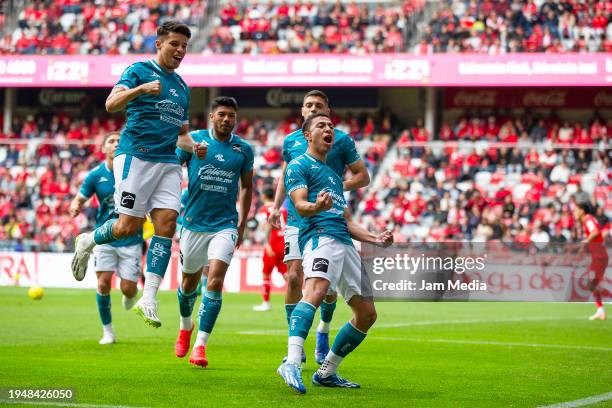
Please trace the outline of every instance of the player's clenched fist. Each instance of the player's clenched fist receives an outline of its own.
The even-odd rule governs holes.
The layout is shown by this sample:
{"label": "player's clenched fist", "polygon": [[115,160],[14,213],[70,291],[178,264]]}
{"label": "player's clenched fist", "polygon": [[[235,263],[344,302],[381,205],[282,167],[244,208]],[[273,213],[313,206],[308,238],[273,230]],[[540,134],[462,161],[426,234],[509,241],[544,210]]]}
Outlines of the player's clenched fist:
{"label": "player's clenched fist", "polygon": [[161,84],[159,80],[155,80],[141,85],[140,86],[142,90],[145,94],[155,95],[159,95],[161,92],[162,88]]}
{"label": "player's clenched fist", "polygon": [[394,237],[391,231],[385,230],[380,234],[378,235],[377,240],[380,246],[385,247],[385,248],[391,245],[394,241]]}
{"label": "player's clenched fist", "polygon": [[316,203],[315,202],[316,208],[317,210],[322,211],[326,211],[332,208],[333,204],[333,200],[330,193],[326,191],[320,191],[317,196]]}
{"label": "player's clenched fist", "polygon": [[205,159],[207,152],[208,145],[205,143],[194,143],[193,148],[193,153],[196,154],[197,158],[201,160]]}

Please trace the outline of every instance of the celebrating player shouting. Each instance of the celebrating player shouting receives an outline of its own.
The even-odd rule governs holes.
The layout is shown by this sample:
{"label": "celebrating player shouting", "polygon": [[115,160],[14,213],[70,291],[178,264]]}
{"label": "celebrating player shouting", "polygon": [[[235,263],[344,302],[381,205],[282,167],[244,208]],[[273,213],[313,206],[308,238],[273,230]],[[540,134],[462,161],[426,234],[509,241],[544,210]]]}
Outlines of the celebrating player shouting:
{"label": "celebrating player shouting", "polygon": [[[193,325],[191,315],[197,295],[197,288],[203,266],[207,281],[199,312],[199,328],[189,362],[195,365],[206,367],[208,363],[206,356],[206,345],[221,308],[223,282],[235,248],[241,245],[252,198],[253,170],[253,152],[249,144],[231,132],[236,124],[237,104],[234,98],[220,96],[213,101],[209,115],[212,129],[191,132],[194,141],[208,144],[208,152],[205,159],[200,159],[178,148],[177,154],[181,161],[188,163],[189,184],[180,240],[183,278],[178,293],[180,316],[180,328],[175,348],[177,357],[184,357],[189,349]],[[239,214],[235,208],[239,189]]]}
{"label": "celebrating player shouting", "polygon": [[[96,246],[94,250],[94,268],[97,275],[98,283],[96,298],[99,314],[103,327],[103,336],[99,344],[110,344],[115,343],[116,337],[112,324],[110,291],[112,274],[116,271],[121,280],[120,287],[123,294],[122,303],[125,309],[129,310],[133,307],[137,290],[137,284],[141,271],[142,244],[143,240],[141,229],[136,235],[107,244]],[[119,133],[109,133],[104,137],[103,150],[107,159],[88,173],[77,195],[73,200],[70,207],[70,215],[75,218],[81,211],[84,204],[95,194],[99,202],[99,206],[96,216],[96,228],[102,225],[109,220],[117,218],[113,199],[115,184],[113,172],[113,160],[119,139]]]}
{"label": "celebrating player shouting", "polygon": [[[284,260],[288,266],[285,303],[287,322],[293,310],[302,297],[302,289],[304,274],[302,267],[302,255],[298,246],[298,233],[300,226],[300,218],[293,204],[289,199],[288,208],[288,220],[285,232],[285,255]],[[351,178],[342,183],[344,191],[354,190],[368,185],[370,180],[366,166],[357,151],[353,139],[347,134],[334,128],[334,143],[327,156],[327,161],[330,168],[342,179],[347,166],[353,174]],[[288,163],[306,152],[308,146],[302,128],[286,136],[283,145],[283,163],[281,176],[277,188],[274,206],[269,220],[272,226],[279,228],[280,209],[285,198],[284,176]],[[331,292],[321,304],[321,320],[317,328],[315,359],[317,363],[321,364],[329,349],[329,327],[336,305],[337,293]],[[314,90],[307,93],[304,97],[301,113],[304,119],[310,115],[321,113],[329,115],[330,111],[328,98],[322,91]]]}
{"label": "celebrating player shouting", "polygon": [[127,123],[122,132],[114,160],[115,190],[115,206],[119,214],[119,219],[110,219],[92,232],[79,235],[76,240],[72,271],[77,281],[84,278],[89,257],[95,245],[105,244],[136,235],[145,221],[145,214],[149,211],[156,233],[151,240],[147,256],[146,279],[142,297],[136,305],[136,310],[150,326],[157,327],[162,325],[157,315],[157,292],[170,259],[172,238],[175,232],[180,200],[182,171],[175,151],[177,143],[183,148],[203,158],[206,153],[206,146],[193,143],[188,133],[188,127],[190,94],[187,85],[175,72],[184,58],[191,33],[186,25],[173,21],[167,21],[157,28],[157,56],[155,60],[135,63],[126,69],[106,100],[106,111],[113,112],[127,109]]}
{"label": "celebrating player shouting", "polygon": [[364,228],[350,220],[343,194],[343,185],[341,177],[325,163],[334,143],[334,127],[327,114],[319,113],[308,117],[301,128],[308,143],[308,149],[305,154],[293,160],[287,167],[285,178],[285,186],[298,214],[302,217],[298,239],[300,250],[303,255],[303,267],[306,280],[303,298],[296,306],[290,317],[287,361],[280,366],[278,371],[288,386],[302,393],[306,392],[301,375],[301,359],[304,343],[312,324],[316,308],[320,305],[329,289],[337,289],[343,296],[353,312],[353,318],[341,328],[321,366],[313,375],[312,382],[316,385],[331,387],[359,388],[359,384],[348,381],[336,374],[337,367],[347,355],[361,343],[376,319],[376,312],[373,301],[364,291],[365,283],[362,279],[361,259],[353,245],[351,238],[364,242],[386,246],[392,244],[393,236],[388,230],[377,236],[370,233]]}

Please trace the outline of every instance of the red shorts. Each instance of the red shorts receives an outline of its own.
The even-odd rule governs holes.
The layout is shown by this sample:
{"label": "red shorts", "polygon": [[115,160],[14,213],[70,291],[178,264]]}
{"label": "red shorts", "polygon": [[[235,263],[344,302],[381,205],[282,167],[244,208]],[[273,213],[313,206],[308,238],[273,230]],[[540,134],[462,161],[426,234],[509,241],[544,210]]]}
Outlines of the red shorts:
{"label": "red shorts", "polygon": [[275,249],[275,256],[271,257],[266,254],[265,249],[263,256],[263,275],[270,275],[273,271],[275,267],[280,274],[285,274],[287,270],[287,266],[283,261],[284,257],[284,253],[282,249]]}

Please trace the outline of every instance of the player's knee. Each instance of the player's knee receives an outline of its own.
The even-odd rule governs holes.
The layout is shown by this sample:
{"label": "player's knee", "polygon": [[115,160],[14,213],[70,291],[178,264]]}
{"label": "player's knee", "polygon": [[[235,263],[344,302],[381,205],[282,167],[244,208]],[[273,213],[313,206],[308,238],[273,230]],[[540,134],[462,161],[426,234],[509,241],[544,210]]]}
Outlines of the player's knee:
{"label": "player's knee", "polygon": [[128,298],[133,298],[137,293],[137,288],[136,283],[132,284],[126,284],[121,286],[121,290],[124,295]]}
{"label": "player's knee", "polygon": [[377,319],[377,312],[373,307],[363,311],[356,316],[356,321],[358,329],[366,331],[373,326]]}
{"label": "player's knee", "polygon": [[132,222],[123,220],[119,220],[114,224],[113,229],[113,234],[115,238],[120,239],[128,237],[135,235],[140,227],[137,223]]}
{"label": "player's knee", "polygon": [[207,290],[212,291],[222,291],[223,283],[223,279],[219,277],[209,277],[207,281]]}
{"label": "player's knee", "polygon": [[110,290],[110,282],[108,282],[105,280],[100,280],[99,282],[98,280],[98,285],[97,289],[98,293],[102,295],[106,295],[109,294]]}
{"label": "player's knee", "polygon": [[297,291],[301,291],[302,287],[302,277],[300,274],[287,272],[286,275],[287,285],[290,291],[294,292]]}

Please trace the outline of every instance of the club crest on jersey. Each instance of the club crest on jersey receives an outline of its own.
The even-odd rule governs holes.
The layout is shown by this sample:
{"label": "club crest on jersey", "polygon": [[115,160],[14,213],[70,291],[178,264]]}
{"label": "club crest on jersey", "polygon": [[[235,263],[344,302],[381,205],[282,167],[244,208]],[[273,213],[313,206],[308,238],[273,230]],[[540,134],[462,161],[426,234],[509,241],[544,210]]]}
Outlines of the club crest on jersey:
{"label": "club crest on jersey", "polygon": [[173,88],[168,91],[175,97],[178,97],[179,96],[177,91],[175,91],[177,90]]}
{"label": "club crest on jersey", "polygon": [[158,74],[154,72],[151,74],[151,77],[155,78],[159,78],[162,77]]}
{"label": "club crest on jersey", "polygon": [[236,144],[232,146],[232,149],[237,152],[241,153],[242,151],[241,147],[239,146],[241,145]]}
{"label": "club crest on jersey", "polygon": [[217,161],[224,162],[225,160],[223,155],[221,154],[217,154],[216,156],[215,154],[215,159],[216,157]]}

